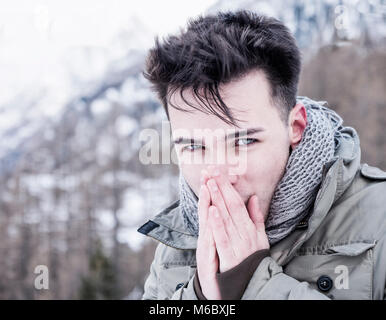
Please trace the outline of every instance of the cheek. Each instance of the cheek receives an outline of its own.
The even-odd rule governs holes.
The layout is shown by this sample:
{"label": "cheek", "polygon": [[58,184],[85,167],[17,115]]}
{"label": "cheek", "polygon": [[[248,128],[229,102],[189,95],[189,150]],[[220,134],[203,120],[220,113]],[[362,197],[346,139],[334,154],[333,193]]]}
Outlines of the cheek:
{"label": "cheek", "polygon": [[257,149],[248,156],[248,168],[246,178],[252,183],[257,186],[257,185],[261,186],[260,190],[270,192],[276,185],[283,175],[288,158],[287,145],[278,146],[270,145],[268,146],[263,146],[259,149]]}

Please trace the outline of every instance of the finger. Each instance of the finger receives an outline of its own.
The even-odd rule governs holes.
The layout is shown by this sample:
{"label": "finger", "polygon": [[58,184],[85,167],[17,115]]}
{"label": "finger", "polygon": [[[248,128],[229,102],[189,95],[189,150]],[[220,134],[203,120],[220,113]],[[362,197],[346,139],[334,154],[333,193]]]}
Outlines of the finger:
{"label": "finger", "polygon": [[230,238],[236,240],[241,239],[241,235],[238,232],[225,204],[224,198],[221,193],[215,180],[211,178],[209,179],[207,184],[209,188],[210,196],[212,201],[212,205],[214,205],[222,218],[226,230]]}
{"label": "finger", "polygon": [[210,176],[207,170],[203,169],[201,170],[201,174],[200,183],[202,184],[206,184],[207,180],[211,177]]}
{"label": "finger", "polygon": [[219,260],[215,245],[211,228],[208,228],[207,237],[209,239],[208,244],[197,247],[197,257],[196,255],[197,263],[197,268],[198,276],[201,282],[201,286],[202,290],[209,299],[216,299],[221,297],[217,285],[216,275],[219,271]]}
{"label": "finger", "polygon": [[198,204],[198,208],[199,226],[199,234],[204,234],[206,228],[208,215],[208,211],[210,204],[210,196],[209,191],[205,184],[200,187],[200,188]]}
{"label": "finger", "polygon": [[219,171],[217,167],[213,165],[210,165],[206,168],[208,169],[202,169],[201,172],[201,176],[200,180],[201,184],[206,184],[209,179],[218,175],[219,173]]}
{"label": "finger", "polygon": [[223,220],[220,215],[220,214],[215,206],[210,206],[209,211],[209,219],[213,235],[213,237],[218,254],[219,258],[219,263],[224,265],[226,265],[227,261],[233,261],[235,256],[232,249],[231,242],[225,230],[225,226]]}
{"label": "finger", "polygon": [[214,273],[218,272],[218,257],[215,243],[212,230],[211,229],[209,233],[208,231],[208,239],[209,237],[208,246],[209,250],[208,251],[208,261],[212,262],[212,270]]}
{"label": "finger", "polygon": [[259,205],[259,201],[257,195],[252,195],[254,196],[251,196],[248,202],[248,211],[249,215],[255,226],[258,231],[264,230],[265,233],[265,230],[264,217]]}
{"label": "finger", "polygon": [[253,222],[249,216],[247,209],[240,195],[229,181],[228,177],[220,173],[215,179],[219,188],[225,203],[226,208],[230,215],[235,227],[240,235],[241,238],[245,238],[247,234],[250,234],[254,228]]}
{"label": "finger", "polygon": [[204,268],[204,270],[209,270],[212,274],[216,272],[218,268],[218,259],[215,242],[213,236],[211,228],[208,228],[206,233],[204,237],[198,242],[196,256],[197,254],[197,263],[199,263],[201,268]]}
{"label": "finger", "polygon": [[237,221],[241,221],[241,222],[245,223],[250,219],[243,200],[240,195],[229,181],[228,177],[220,173],[215,179],[222,195],[225,201],[225,204],[231,216],[233,212],[237,212]]}

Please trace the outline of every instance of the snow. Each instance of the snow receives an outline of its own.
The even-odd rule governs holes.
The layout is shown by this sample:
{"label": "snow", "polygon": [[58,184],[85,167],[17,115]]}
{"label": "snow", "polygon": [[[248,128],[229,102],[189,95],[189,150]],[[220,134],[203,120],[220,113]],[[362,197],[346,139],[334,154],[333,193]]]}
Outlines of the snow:
{"label": "snow", "polygon": [[130,246],[130,248],[134,250],[134,251],[138,251],[141,249],[144,242],[146,240],[145,237],[137,232],[137,228],[123,228],[119,231],[118,236],[118,241],[122,243],[125,243]]}
{"label": "snow", "polygon": [[118,217],[124,226],[128,226],[137,225],[142,218],[145,212],[145,200],[143,196],[138,189],[128,189],[124,194],[122,208],[119,209],[118,213]]}
{"label": "snow", "polygon": [[111,108],[111,103],[108,101],[104,99],[96,99],[98,100],[94,100],[91,105],[91,110],[93,114],[97,116],[100,115],[106,114]]}
{"label": "snow", "polygon": [[124,116],[122,115],[117,118],[115,122],[115,128],[117,135],[121,137],[125,137],[132,133],[137,127],[137,123],[136,120],[130,117]]}

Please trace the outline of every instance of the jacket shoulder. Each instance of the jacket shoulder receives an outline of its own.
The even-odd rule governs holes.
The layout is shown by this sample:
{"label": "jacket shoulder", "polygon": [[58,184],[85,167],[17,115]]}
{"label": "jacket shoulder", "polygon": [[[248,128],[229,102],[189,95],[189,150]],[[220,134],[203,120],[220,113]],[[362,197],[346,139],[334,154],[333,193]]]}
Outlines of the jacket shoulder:
{"label": "jacket shoulder", "polygon": [[351,184],[341,197],[333,206],[327,217],[327,221],[330,228],[334,231],[336,236],[348,240],[366,239],[369,240],[378,240],[384,236],[386,231],[386,208],[385,204],[386,186],[386,172],[378,168],[363,164],[359,168],[355,178]]}

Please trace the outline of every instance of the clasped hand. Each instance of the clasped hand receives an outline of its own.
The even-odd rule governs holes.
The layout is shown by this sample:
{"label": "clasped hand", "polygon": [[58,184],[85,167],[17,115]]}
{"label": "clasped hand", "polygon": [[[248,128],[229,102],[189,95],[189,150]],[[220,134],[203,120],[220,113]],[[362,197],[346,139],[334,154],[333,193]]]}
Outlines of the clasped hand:
{"label": "clasped hand", "polygon": [[201,174],[201,186],[199,194],[198,210],[199,222],[199,233],[196,253],[197,269],[202,291],[207,299],[216,300],[221,299],[216,277],[217,272],[224,272],[236,266],[249,256],[259,250],[264,249],[269,249],[269,242],[265,231],[264,218],[259,206],[258,196],[254,195],[250,197],[246,207],[241,197],[230,182],[228,177],[212,165],[207,170],[203,170]]}

